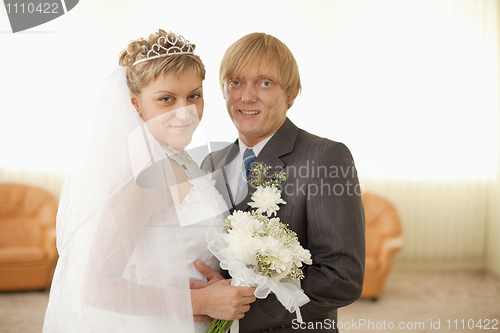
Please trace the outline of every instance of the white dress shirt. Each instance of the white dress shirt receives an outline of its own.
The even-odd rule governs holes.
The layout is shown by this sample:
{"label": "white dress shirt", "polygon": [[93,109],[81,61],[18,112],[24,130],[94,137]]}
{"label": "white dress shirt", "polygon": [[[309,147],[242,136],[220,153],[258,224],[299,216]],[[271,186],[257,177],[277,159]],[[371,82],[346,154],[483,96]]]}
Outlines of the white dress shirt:
{"label": "white dress shirt", "polygon": [[[232,197],[236,204],[236,197],[238,182],[238,178],[242,168],[243,162],[243,157],[244,153],[247,148],[251,148],[256,156],[257,157],[264,147],[274,134],[257,143],[254,147],[249,147],[245,144],[239,138],[239,145],[240,151],[239,155],[228,164],[225,168],[226,173],[231,192]],[[246,193],[248,184],[247,183],[245,191],[242,193]]]}

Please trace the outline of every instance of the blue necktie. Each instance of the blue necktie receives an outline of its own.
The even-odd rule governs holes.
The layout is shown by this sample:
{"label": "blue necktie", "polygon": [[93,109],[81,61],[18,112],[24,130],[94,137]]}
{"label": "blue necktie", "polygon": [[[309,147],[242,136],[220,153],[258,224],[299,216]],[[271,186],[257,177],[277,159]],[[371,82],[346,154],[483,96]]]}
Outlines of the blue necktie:
{"label": "blue necktie", "polygon": [[252,149],[248,148],[247,148],[244,153],[243,158],[243,162],[241,171],[238,178],[238,186],[236,196],[235,205],[237,205],[243,198],[242,194],[246,184],[248,176],[249,170],[248,170],[250,165],[255,161],[256,157]]}

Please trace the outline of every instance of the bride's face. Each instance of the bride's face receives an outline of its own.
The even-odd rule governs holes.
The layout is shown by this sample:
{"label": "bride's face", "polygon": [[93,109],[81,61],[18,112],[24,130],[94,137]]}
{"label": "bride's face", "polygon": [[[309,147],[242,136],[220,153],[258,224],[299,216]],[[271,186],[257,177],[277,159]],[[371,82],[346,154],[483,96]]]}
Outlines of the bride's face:
{"label": "bride's face", "polygon": [[204,103],[203,97],[202,78],[191,69],[183,71],[179,76],[175,73],[168,73],[160,76],[142,89],[141,94],[135,94],[131,91],[131,100],[137,111],[146,123],[149,130],[155,138],[166,144],[178,149],[182,149],[191,141],[193,133],[200,121],[203,113]]}

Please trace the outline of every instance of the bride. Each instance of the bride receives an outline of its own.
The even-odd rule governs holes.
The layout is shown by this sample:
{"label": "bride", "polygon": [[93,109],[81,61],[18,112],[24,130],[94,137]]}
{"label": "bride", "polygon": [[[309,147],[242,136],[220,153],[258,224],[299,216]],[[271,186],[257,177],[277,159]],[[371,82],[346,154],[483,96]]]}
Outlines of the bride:
{"label": "bride", "polygon": [[203,94],[204,66],[199,57],[193,54],[195,46],[180,36],[160,30],[148,38],[132,41],[120,55],[118,68],[109,76],[99,103],[78,136],[78,143],[73,152],[75,157],[64,181],[57,220],[57,245],[60,257],[55,271],[43,328],[43,333],[110,332],[205,332],[212,318],[233,320],[242,318],[254,300],[254,288],[230,286],[229,281],[214,276],[199,289],[190,289],[190,280],[205,281],[205,276],[218,269],[218,263],[207,248],[206,228],[221,228],[227,212],[225,201],[215,188],[211,175],[202,172],[184,149],[190,141],[203,113]]}

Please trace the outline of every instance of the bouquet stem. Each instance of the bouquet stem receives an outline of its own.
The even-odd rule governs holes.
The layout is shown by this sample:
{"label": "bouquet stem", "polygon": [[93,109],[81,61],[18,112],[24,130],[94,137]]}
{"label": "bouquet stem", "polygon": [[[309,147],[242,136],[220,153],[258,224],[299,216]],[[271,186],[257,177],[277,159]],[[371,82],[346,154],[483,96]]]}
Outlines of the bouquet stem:
{"label": "bouquet stem", "polygon": [[226,333],[229,329],[231,327],[232,321],[219,319],[213,319],[210,326],[207,331],[207,333]]}

